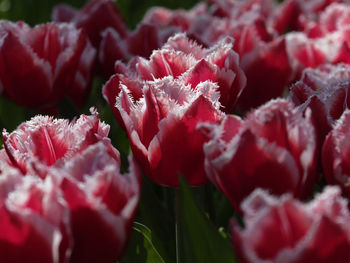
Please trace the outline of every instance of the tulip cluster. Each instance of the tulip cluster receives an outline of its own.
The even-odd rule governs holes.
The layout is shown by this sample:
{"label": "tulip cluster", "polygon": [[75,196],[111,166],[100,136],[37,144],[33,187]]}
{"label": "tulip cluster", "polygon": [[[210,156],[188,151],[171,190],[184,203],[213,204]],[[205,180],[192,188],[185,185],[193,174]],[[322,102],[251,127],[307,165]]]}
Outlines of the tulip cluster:
{"label": "tulip cluster", "polygon": [[[161,263],[180,250],[182,222],[179,214],[181,202],[172,200],[183,186],[181,177],[191,186],[207,191],[214,207],[203,216],[226,231],[239,261],[256,263],[263,262],[289,263],[306,262],[350,262],[350,213],[348,203],[350,192],[350,6],[346,0],[286,0],[279,4],[273,0],[214,0],[199,3],[189,10],[154,7],[149,9],[134,30],[129,29],[116,3],[111,0],[91,0],[79,10],[62,3],[52,9],[51,22],[31,27],[24,22],[0,21],[0,102],[9,100],[17,106],[60,115],[67,96],[79,108],[86,106],[95,75],[106,84],[93,88],[105,99],[102,103],[95,101],[90,115],[83,114],[71,120],[40,115],[23,122],[12,133],[3,128],[0,155],[0,262],[41,262],[64,263],[93,262],[111,263],[122,259],[131,238],[138,256],[143,255],[144,262],[150,262],[151,255],[158,255]],[[150,188],[161,207],[168,206],[168,216],[176,217],[176,248],[159,239],[162,235],[150,218],[159,215],[144,215],[147,206],[140,197],[142,175],[149,194]],[[131,153],[127,162],[126,151],[120,153],[108,137],[110,126],[100,120],[96,106],[116,120],[116,130],[124,131]],[[227,203],[231,213],[224,224],[219,219],[218,199]],[[138,235],[131,236],[133,225],[143,241],[135,245]],[[142,231],[135,227],[134,218],[144,224]],[[157,250],[144,256],[142,247]],[[209,202],[200,207],[209,207]]]}
{"label": "tulip cluster", "polygon": [[55,263],[68,262],[112,262],[118,259],[125,248],[136,210],[140,191],[140,175],[132,160],[129,175],[120,175],[120,153],[112,146],[108,136],[109,126],[100,121],[97,113],[94,109],[91,116],[83,115],[74,122],[42,116],[37,116],[27,122],[23,123],[11,135],[4,131],[4,148],[0,152],[0,222],[2,231],[0,233],[0,252],[3,262],[51,262]]}

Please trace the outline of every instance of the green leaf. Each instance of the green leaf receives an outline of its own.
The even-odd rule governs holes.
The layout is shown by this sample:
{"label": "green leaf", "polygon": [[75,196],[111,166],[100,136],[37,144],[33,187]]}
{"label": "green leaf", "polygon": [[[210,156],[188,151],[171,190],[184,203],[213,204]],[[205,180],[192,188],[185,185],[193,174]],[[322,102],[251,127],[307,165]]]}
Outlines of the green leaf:
{"label": "green leaf", "polygon": [[127,249],[124,255],[120,261],[118,262],[122,263],[137,262],[143,263],[146,263],[147,257],[147,250],[145,249],[144,242],[144,238],[142,234],[137,231],[133,229],[128,245]]}
{"label": "green leaf", "polygon": [[216,228],[200,210],[197,206],[195,202],[190,189],[188,185],[181,178],[180,182],[180,186],[176,193],[176,216],[177,222],[176,226],[177,256],[177,262],[186,263],[191,263],[195,262],[206,263],[219,262],[232,263],[237,262],[230,240],[223,237]]}
{"label": "green leaf", "polygon": [[141,199],[139,205],[139,211],[140,222],[148,227],[152,233],[152,243],[166,263],[176,263],[175,236],[174,204],[174,196],[173,189],[166,187],[162,187],[150,182],[148,178],[144,177],[143,180],[143,186]]}
{"label": "green leaf", "polygon": [[26,118],[25,110],[19,106],[1,96],[0,97],[0,132],[2,132],[2,129],[6,127],[7,131],[11,132],[22,122],[23,122]]}
{"label": "green leaf", "polygon": [[50,20],[52,9],[54,5],[64,2],[68,4],[72,5],[76,7],[80,7],[88,1],[84,0],[38,0],[0,0],[0,18],[15,21],[21,20],[26,22],[33,26],[39,23],[49,22]]}
{"label": "green leaf", "polygon": [[152,241],[152,233],[150,229],[144,225],[140,223],[135,222],[134,225],[134,230],[143,235],[144,239],[144,245],[148,253],[147,254],[147,261],[145,262],[154,263],[165,263],[164,259],[161,256],[155,247]]}
{"label": "green leaf", "polygon": [[127,250],[121,262],[124,263],[134,262],[143,263],[166,263],[157,250],[153,243],[152,238],[152,231],[146,226],[138,222],[134,222],[133,231],[129,245]]}

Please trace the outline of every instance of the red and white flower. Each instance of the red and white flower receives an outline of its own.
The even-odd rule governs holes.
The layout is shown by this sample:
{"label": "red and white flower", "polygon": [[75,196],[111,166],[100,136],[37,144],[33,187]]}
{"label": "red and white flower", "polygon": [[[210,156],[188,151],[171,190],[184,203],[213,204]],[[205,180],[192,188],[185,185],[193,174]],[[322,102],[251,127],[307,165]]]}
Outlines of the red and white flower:
{"label": "red and white flower", "polygon": [[[183,34],[178,34],[169,39],[162,49],[154,51],[149,60],[138,57],[134,59],[126,66],[121,63],[116,63],[116,74],[110,78],[103,88],[103,93],[113,110],[115,103],[115,98],[119,95],[121,83],[127,87],[133,100],[138,100],[142,95],[142,87],[145,82],[149,81],[165,79],[170,76],[176,81],[182,82],[184,85],[188,85],[190,89],[195,90],[197,85],[201,82],[208,81],[216,82],[218,85],[218,91],[220,94],[220,102],[225,112],[232,111],[238,98],[245,86],[246,80],[245,76],[239,65],[238,56],[232,49],[232,40],[229,38],[224,39],[211,48],[203,48],[194,42],[190,40]],[[118,111],[114,110],[115,116],[120,119]]]}
{"label": "red and white flower", "polygon": [[200,185],[208,182],[204,170],[204,162],[203,143],[207,140],[196,128],[200,122],[218,123],[222,118],[222,113],[219,109],[217,85],[209,81],[200,82],[193,87],[181,80],[169,76],[162,79],[145,82],[142,91],[143,98],[134,101],[127,86],[121,85],[121,90],[116,103],[128,135],[131,147],[135,156],[150,179],[159,184],[174,187],[178,185],[180,175],[184,176],[190,185]]}
{"label": "red and white flower", "polygon": [[350,115],[350,111],[346,109],[340,119],[336,121],[331,132],[327,136],[323,145],[322,152],[322,162],[323,166],[324,174],[329,184],[339,185],[342,189],[345,196],[349,197],[350,195],[349,181],[350,177],[349,162],[349,141]]}
{"label": "red and white flower", "polygon": [[108,136],[109,126],[99,121],[97,112],[93,111],[91,116],[82,115],[79,119],[71,123],[65,120],[56,120],[43,116],[37,116],[30,121],[22,124],[11,134],[4,133],[4,150],[0,150],[0,220],[2,228],[0,232],[0,253],[4,262],[51,262],[55,263],[72,262],[112,262],[120,259],[128,240],[140,193],[140,174],[134,163],[130,158],[130,173],[125,175],[120,174],[120,163],[119,152],[112,146]]}
{"label": "red and white flower", "polygon": [[252,112],[243,120],[237,117],[228,115],[220,125],[202,124],[200,130],[212,140],[204,144],[205,162],[206,171],[210,180],[223,192],[237,211],[241,202],[256,188],[262,188],[279,195],[288,192],[299,198],[304,198],[310,195],[315,181],[316,145],[315,132],[311,120],[309,110],[304,118],[301,112],[291,103],[282,99],[278,99],[269,102]]}
{"label": "red and white flower", "polygon": [[307,108],[311,108],[313,120],[319,138],[318,139],[321,147],[325,137],[331,129],[336,120],[338,120],[342,114],[350,105],[348,96],[350,80],[350,66],[342,63],[336,65],[326,64],[313,69],[309,68],[304,70],[301,79],[290,87],[290,99],[296,105],[300,105],[300,109],[304,112]]}
{"label": "red and white flower", "polygon": [[87,3],[81,10],[77,10],[69,5],[63,4],[56,5],[53,10],[51,16],[53,21],[60,22],[68,22],[74,24],[78,28],[84,29],[93,45],[97,48],[100,44],[102,37],[101,33],[108,28],[113,28],[124,39],[128,34],[128,30],[123,19],[119,10],[115,2],[111,0],[92,0]]}
{"label": "red and white flower", "polygon": [[22,22],[14,23],[3,20],[0,23],[0,85],[5,91],[8,97],[16,103],[23,106],[42,109],[47,109],[54,108],[59,101],[65,96],[69,96],[80,106],[84,103],[90,91],[90,82],[95,52],[85,35],[81,30],[77,30],[74,26],[67,24],[50,23],[36,26],[32,29],[26,24]]}
{"label": "red and white flower", "polygon": [[338,188],[332,187],[328,187],[312,201],[306,204],[292,198],[291,195],[284,195],[278,198],[270,195],[266,192],[259,189],[255,191],[243,202],[242,206],[245,228],[241,229],[237,224],[233,222],[231,227],[233,244],[241,262],[253,263],[268,262],[300,263],[315,262],[349,262],[350,258],[350,233],[348,227],[350,221],[347,200],[343,199]]}

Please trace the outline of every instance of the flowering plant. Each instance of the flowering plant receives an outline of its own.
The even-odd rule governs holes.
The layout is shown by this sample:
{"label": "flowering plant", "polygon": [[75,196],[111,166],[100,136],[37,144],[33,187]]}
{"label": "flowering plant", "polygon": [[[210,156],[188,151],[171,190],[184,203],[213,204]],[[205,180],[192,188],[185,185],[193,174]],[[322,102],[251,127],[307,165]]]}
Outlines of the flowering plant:
{"label": "flowering plant", "polygon": [[281,263],[314,262],[350,262],[350,180],[350,113],[349,109],[350,65],[350,6],[347,0],[212,0],[208,1],[194,0],[163,1],[91,0],[36,1],[34,10],[32,1],[4,0],[0,2],[0,188],[0,261],[6,263],[78,263],[82,262],[121,263],[131,262],[144,263],[270,262]]}

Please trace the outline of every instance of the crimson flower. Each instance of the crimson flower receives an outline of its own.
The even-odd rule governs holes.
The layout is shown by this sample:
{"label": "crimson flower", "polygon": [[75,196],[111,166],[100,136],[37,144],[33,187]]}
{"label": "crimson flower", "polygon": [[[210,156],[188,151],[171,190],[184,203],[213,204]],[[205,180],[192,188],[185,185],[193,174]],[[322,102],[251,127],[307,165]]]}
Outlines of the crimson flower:
{"label": "crimson flower", "polygon": [[82,31],[75,29],[72,25],[66,24],[48,23],[31,28],[26,24],[22,22],[14,23],[3,20],[0,23],[0,52],[1,56],[0,61],[0,80],[2,88],[6,91],[7,96],[16,103],[23,106],[35,108],[46,109],[53,108],[66,95],[70,96],[77,105],[81,106],[85,102],[90,90],[90,76],[95,55],[95,51]]}
{"label": "crimson flower", "polygon": [[310,108],[313,114],[312,115],[315,127],[318,134],[319,143],[322,145],[325,137],[332,127],[336,120],[340,118],[345,109],[349,107],[350,103],[349,102],[348,91],[350,80],[350,66],[342,63],[335,65],[326,64],[314,69],[308,69],[304,70],[301,79],[290,87],[290,99],[304,111],[308,108]]}
{"label": "crimson flower", "polygon": [[92,0],[87,3],[81,10],[77,10],[68,5],[64,4],[60,4],[55,6],[52,12],[51,16],[53,21],[60,22],[69,22],[74,24],[78,28],[83,28],[89,37],[90,40],[95,47],[98,47],[102,38],[101,34],[104,30],[108,28],[112,28],[123,38],[128,35],[128,31],[119,10],[117,6],[113,0]]}
{"label": "crimson flower", "polygon": [[[154,51],[149,60],[138,57],[134,59],[126,66],[120,62],[116,64],[116,72],[105,85],[103,89],[103,93],[113,110],[115,103],[115,98],[119,93],[121,84],[127,86],[131,96],[134,100],[138,100],[142,95],[142,86],[145,81],[150,81],[169,77],[170,76],[195,90],[198,84],[207,80],[218,83],[220,95],[220,102],[225,112],[232,111],[238,98],[245,86],[246,80],[245,76],[239,65],[238,56],[232,49],[232,40],[229,38],[224,39],[212,47],[207,49],[200,46],[187,38],[185,34],[178,34],[168,39],[162,49]],[[114,109],[115,116],[120,119],[118,111]]]}
{"label": "crimson flower", "polygon": [[3,262],[51,262],[55,263],[72,262],[115,262],[120,258],[125,248],[130,232],[139,197],[140,185],[138,171],[132,160],[129,175],[121,175],[119,152],[112,146],[108,136],[109,126],[100,122],[96,111],[90,116],[82,115],[79,119],[71,123],[65,120],[56,120],[42,115],[20,125],[18,129],[10,134],[4,133],[4,150],[0,150],[0,220],[2,228],[0,235],[0,252]]}
{"label": "crimson flower", "polygon": [[163,29],[151,24],[139,24],[138,27],[125,38],[122,38],[111,26],[102,32],[102,39],[100,44],[99,61],[103,68],[103,70],[106,76],[112,76],[115,72],[115,64],[117,60],[120,60],[126,62],[136,56],[139,56],[147,58],[152,54],[153,50],[159,49],[167,41],[169,37],[180,31],[175,27],[169,27]]}
{"label": "crimson flower", "polygon": [[179,28],[183,32],[187,31],[195,20],[200,16],[206,13],[208,8],[204,2],[200,2],[194,7],[187,11],[180,9],[176,10],[172,10],[162,7],[153,7],[148,10],[145,14],[143,18],[142,23],[151,24],[158,27],[165,28],[174,26]]}
{"label": "crimson flower", "polygon": [[350,112],[347,108],[341,117],[335,124],[332,131],[328,135],[323,145],[322,152],[322,162],[326,179],[331,184],[339,185],[342,189],[344,194],[348,197],[350,196],[349,179],[350,179],[349,158],[349,139],[348,141],[350,122]]}
{"label": "crimson flower", "polygon": [[36,116],[29,121],[23,123],[14,131],[10,134],[4,130],[3,133],[3,143],[7,156],[10,161],[9,164],[19,169],[23,174],[30,173],[36,174],[44,178],[50,166],[55,165],[60,162],[64,162],[73,156],[79,154],[83,151],[90,145],[97,143],[99,141],[103,141],[109,149],[110,154],[119,162],[119,152],[112,146],[108,137],[109,130],[109,126],[99,121],[98,113],[92,109],[93,115],[89,116],[83,115],[78,119],[71,123],[67,120],[63,119],[54,119],[48,116]]}
{"label": "crimson flower", "polygon": [[259,106],[273,98],[280,97],[286,89],[286,85],[291,81],[292,71],[286,47],[286,38],[281,37],[267,43],[259,41],[252,51],[241,57],[241,66],[247,77],[247,85],[237,103],[240,108],[244,110]]}
{"label": "crimson flower", "polygon": [[278,36],[270,25],[269,21],[273,13],[273,6],[272,1],[265,1],[251,0],[249,1],[215,1],[212,7],[215,11],[214,14],[208,13],[198,17],[192,24],[188,31],[189,36],[205,46],[210,46],[214,43],[228,36],[235,38],[234,50],[240,55],[240,64],[247,78],[247,84],[237,103],[240,109],[245,111],[261,105],[271,99],[281,96],[292,77],[292,72],[286,47],[286,41],[284,36]]}
{"label": "crimson flower", "polygon": [[142,84],[142,97],[135,101],[128,86],[121,84],[121,91],[118,96],[116,104],[126,130],[134,156],[138,160],[144,171],[153,181],[159,184],[176,187],[179,182],[179,175],[184,176],[191,185],[200,185],[208,182],[204,170],[204,155],[202,150],[203,144],[207,139],[195,128],[201,122],[217,123],[223,118],[218,103],[219,96],[217,84],[207,81],[200,82],[193,86],[184,79],[168,76],[161,79],[156,79],[152,81],[147,81]]}
{"label": "crimson flower", "polygon": [[324,10],[318,12],[311,16],[302,17],[302,30],[306,33],[308,37],[313,38],[318,38],[337,31],[345,27],[349,26],[348,18],[350,10],[349,6],[343,1],[334,1],[330,0],[325,6]]}
{"label": "crimson flower", "polygon": [[341,0],[285,0],[277,7],[272,20],[272,26],[277,32],[281,34],[287,31],[304,31],[311,24],[306,25],[309,20],[317,20],[326,8],[334,3],[344,3],[347,1]]}
{"label": "crimson flower", "polygon": [[[59,4],[55,6],[52,12],[52,20],[59,22],[68,22],[72,24],[76,27],[85,31],[94,47],[99,50],[99,60],[93,61],[97,63],[96,68],[98,72],[108,76],[114,73],[113,69],[115,60],[120,59],[128,60],[131,55],[136,55],[128,52],[128,44],[135,45],[129,38],[135,38],[135,36],[131,36],[118,8],[115,2],[111,0],[91,0],[84,7],[79,10],[77,10],[66,4]],[[141,53],[148,49],[140,46],[138,51]],[[151,37],[151,41],[145,38],[141,40],[142,44],[144,39],[149,43],[153,43]],[[151,46],[151,48],[158,48],[158,46]]]}
{"label": "crimson flower", "polygon": [[346,200],[342,198],[339,189],[334,187],[328,187],[312,201],[306,204],[294,199],[289,195],[284,195],[279,198],[271,196],[264,191],[258,189],[251,194],[242,204],[242,209],[244,213],[244,219],[245,229],[242,229],[233,222],[231,227],[234,245],[241,262],[251,263],[274,262],[294,263],[323,262],[349,262],[350,258],[350,233],[348,227],[350,217]]}
{"label": "crimson flower", "polygon": [[298,32],[290,33],[286,35],[287,43],[287,50],[295,78],[299,78],[303,70],[308,67],[314,68],[325,63],[337,64],[338,62],[350,63],[350,50],[349,46],[350,34],[350,24],[348,18],[350,11],[349,6],[344,4],[333,4],[328,6],[325,10],[320,13],[317,19],[304,19],[304,32]]}
{"label": "crimson flower", "polygon": [[252,112],[243,120],[234,116],[227,115],[221,125],[202,124],[200,128],[211,140],[204,145],[206,171],[209,178],[226,196],[237,211],[242,200],[258,187],[266,189],[272,193],[278,195],[289,192],[295,196],[303,198],[308,196],[312,191],[315,178],[316,144],[314,129],[310,117],[310,112],[308,111],[305,118],[292,103],[282,99],[278,99],[269,102]]}
{"label": "crimson flower", "polygon": [[187,32],[192,37],[206,46],[210,46],[225,37],[230,36],[236,40],[234,49],[241,57],[245,54],[253,50],[258,42],[269,42],[276,38],[275,32],[270,32],[269,25],[267,21],[272,12],[272,1],[268,0],[250,0],[248,1],[213,1],[213,5],[211,7],[212,12],[205,13],[197,17],[192,23]]}
{"label": "crimson flower", "polygon": [[37,262],[60,263],[67,262],[71,252],[72,242],[70,230],[68,224],[69,212],[64,201],[59,198],[58,191],[49,178],[44,182],[33,176],[28,176],[24,177],[15,169],[0,161],[0,221],[2,230],[0,233],[0,250],[3,262],[11,262],[17,263],[25,261],[32,262]]}

